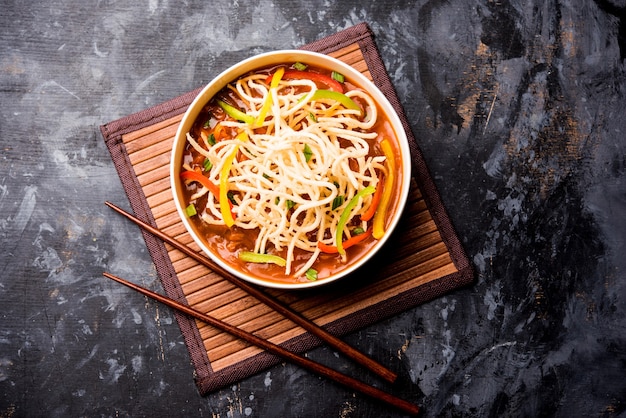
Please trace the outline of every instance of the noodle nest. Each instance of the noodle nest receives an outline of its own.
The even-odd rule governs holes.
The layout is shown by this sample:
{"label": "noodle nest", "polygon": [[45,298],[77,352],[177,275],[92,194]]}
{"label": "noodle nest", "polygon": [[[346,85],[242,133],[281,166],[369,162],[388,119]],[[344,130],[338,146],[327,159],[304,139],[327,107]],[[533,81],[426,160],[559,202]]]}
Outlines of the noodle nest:
{"label": "noodle nest", "polygon": [[[305,79],[282,79],[275,85],[268,83],[268,73],[254,73],[238,79],[227,87],[246,117],[246,122],[229,117],[211,121],[211,135],[202,135],[197,138],[187,133],[188,144],[209,161],[210,168],[203,173],[214,184],[227,186],[234,227],[256,231],[255,247],[248,250],[260,254],[277,254],[285,259],[284,274],[301,277],[314,266],[320,252],[318,242],[335,246],[337,234],[348,240],[357,231],[362,232],[369,226],[358,218],[372,203],[373,194],[356,195],[367,186],[378,187],[386,170],[384,155],[373,155],[369,145],[379,135],[373,128],[378,118],[376,104],[371,96],[358,88],[344,94],[360,105],[361,110],[348,108],[333,98],[315,98],[318,87],[314,81]],[[206,205],[198,214],[202,221],[214,225],[225,225],[223,201],[217,196],[208,196]],[[337,230],[343,213],[355,196],[357,200],[350,211],[350,223]],[[294,270],[296,248],[310,256]],[[195,201],[211,191],[206,187],[197,187],[189,202]],[[187,163],[186,170],[199,170]],[[341,258],[346,261],[345,252]]]}

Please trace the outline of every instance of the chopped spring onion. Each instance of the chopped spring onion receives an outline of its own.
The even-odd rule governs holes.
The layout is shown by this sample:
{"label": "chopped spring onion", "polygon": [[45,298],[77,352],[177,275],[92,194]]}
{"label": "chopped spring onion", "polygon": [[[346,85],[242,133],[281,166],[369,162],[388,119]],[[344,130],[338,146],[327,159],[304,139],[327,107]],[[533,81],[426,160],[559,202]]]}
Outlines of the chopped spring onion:
{"label": "chopped spring onion", "polygon": [[238,204],[234,197],[234,193],[232,191],[228,191],[227,193],[227,197],[231,204],[237,206],[235,205],[239,205]]}
{"label": "chopped spring onion", "polygon": [[303,153],[305,157],[305,161],[308,162],[309,162],[312,157],[313,154],[311,149],[309,145],[307,144],[304,145]]}
{"label": "chopped spring onion", "polygon": [[341,206],[344,202],[344,196],[337,196],[333,199],[331,211],[332,210],[334,210]]}
{"label": "chopped spring onion", "polygon": [[357,227],[353,229],[352,233],[353,237],[355,235],[360,235],[366,232],[365,231],[362,227]]}
{"label": "chopped spring onion", "polygon": [[343,74],[339,73],[335,71],[332,71],[331,76],[331,78],[341,83],[343,83],[345,79],[344,78]]}
{"label": "chopped spring onion", "polygon": [[188,217],[191,217],[197,215],[197,211],[194,204],[192,204],[194,203],[190,204],[186,207],[185,211]]}
{"label": "chopped spring onion", "polygon": [[315,269],[309,268],[305,273],[305,277],[310,281],[316,281],[318,277],[318,273]]}
{"label": "chopped spring onion", "polygon": [[297,63],[294,63],[293,68],[300,71],[304,71],[307,67],[307,65],[303,63],[299,62],[295,62]]}

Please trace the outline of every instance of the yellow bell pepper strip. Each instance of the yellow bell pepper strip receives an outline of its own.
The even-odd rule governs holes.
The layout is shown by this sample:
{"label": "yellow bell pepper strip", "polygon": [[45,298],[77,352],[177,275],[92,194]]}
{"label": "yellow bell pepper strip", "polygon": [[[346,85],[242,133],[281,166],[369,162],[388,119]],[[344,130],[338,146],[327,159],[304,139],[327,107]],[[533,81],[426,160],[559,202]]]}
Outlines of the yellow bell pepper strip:
{"label": "yellow bell pepper strip", "polygon": [[[228,178],[232,164],[239,150],[239,144],[236,144],[230,154],[226,156],[224,163],[220,171],[219,199],[220,207],[220,211],[223,220],[227,227],[231,228],[234,224],[234,218],[230,209],[230,200],[228,194]],[[243,142],[248,140],[247,132],[243,131],[236,138]]]}
{"label": "yellow bell pepper strip", "polygon": [[[304,71],[289,69],[291,70],[286,70],[282,78],[287,80],[290,79],[307,79],[313,81],[317,83],[326,85],[329,89],[336,92],[343,93],[344,89],[341,83],[329,76],[322,74],[308,71]],[[272,76],[273,75],[269,75],[266,81],[269,84]]]}
{"label": "yellow bell pepper strip", "polygon": [[343,231],[346,225],[350,218],[351,212],[358,202],[359,199],[370,194],[374,193],[375,189],[373,186],[369,186],[356,193],[348,203],[341,214],[337,224],[337,229],[335,239],[337,250],[337,252],[343,256],[345,254],[345,250],[343,244]]}
{"label": "yellow bell pepper strip", "polygon": [[276,88],[282,77],[285,71],[284,67],[280,67],[273,75],[271,79],[270,85],[270,89],[266,98],[263,104],[259,114],[256,119],[253,125],[253,128],[259,128],[263,123],[272,104],[272,90]]}
{"label": "yellow bell pepper strip", "polygon": [[[219,198],[220,193],[219,186],[216,185],[210,180],[202,174],[196,171],[191,170],[187,170],[180,173],[181,179],[185,181],[195,181],[199,183],[203,186],[207,188],[215,197]],[[235,215],[232,210],[233,206],[229,200],[229,208],[231,212],[231,216],[235,219]]]}
{"label": "yellow bell pepper strip", "polygon": [[[345,241],[343,241],[343,246],[344,250],[349,248],[363,241],[372,234],[372,230],[370,227],[368,230],[360,234],[352,236],[352,237]],[[317,246],[320,251],[325,253],[332,254],[338,253],[338,247],[322,243],[318,241]]]}
{"label": "yellow bell pepper strip", "polygon": [[238,253],[238,257],[241,261],[255,263],[271,263],[283,267],[286,265],[286,260],[280,256],[268,254],[257,253],[249,251],[242,251]]}
{"label": "yellow bell pepper strip", "polygon": [[221,100],[217,100],[218,105],[223,109],[226,114],[236,120],[241,121],[248,124],[252,124],[255,122],[255,118]]}
{"label": "yellow bell pepper strip", "polygon": [[231,228],[234,224],[234,219],[230,210],[226,209],[229,207],[230,200],[228,197],[228,177],[233,161],[237,154],[239,147],[238,143],[226,158],[220,172],[219,200],[220,206],[220,210],[223,220],[227,227]]}
{"label": "yellow bell pepper strip", "polygon": [[349,97],[342,93],[336,92],[337,91],[319,89],[314,92],[310,100],[313,101],[321,99],[326,99],[333,100],[338,102],[348,109],[359,111],[362,117],[364,113],[360,106]]}
{"label": "yellow bell pepper strip", "polygon": [[385,219],[391,199],[391,197],[395,180],[395,160],[392,148],[389,139],[385,138],[381,142],[381,147],[386,158],[387,171],[388,171],[384,181],[383,193],[377,210],[374,216],[373,225],[373,234],[374,238],[379,239],[385,234]]}
{"label": "yellow bell pepper strip", "polygon": [[374,194],[370,205],[366,211],[362,215],[361,213],[360,219],[365,222],[367,222],[372,219],[375,213],[381,198],[383,189],[382,181],[379,181]]}

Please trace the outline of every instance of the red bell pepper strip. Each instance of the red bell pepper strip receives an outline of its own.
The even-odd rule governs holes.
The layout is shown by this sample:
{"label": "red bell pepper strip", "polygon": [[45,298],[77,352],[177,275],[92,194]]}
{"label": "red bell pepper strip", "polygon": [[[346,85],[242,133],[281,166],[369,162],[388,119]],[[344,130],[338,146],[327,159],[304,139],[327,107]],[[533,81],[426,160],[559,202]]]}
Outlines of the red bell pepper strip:
{"label": "red bell pepper strip", "polygon": [[[372,234],[372,228],[369,228],[368,230],[360,234],[353,236],[347,240],[343,242],[343,248],[346,249],[351,247],[363,241]],[[339,249],[335,246],[329,245],[318,241],[317,246],[319,250],[325,253],[332,254],[338,253]]]}
{"label": "red bell pepper strip", "polygon": [[360,217],[361,220],[367,222],[372,219],[376,211],[380,201],[382,194],[383,188],[382,180],[379,180],[379,183],[373,196],[372,195],[372,200],[370,205],[368,208]]}
{"label": "red bell pepper strip", "polygon": [[[207,188],[215,197],[219,198],[220,195],[219,186],[216,185],[210,180],[199,172],[191,170],[187,170],[180,173],[181,179],[191,181],[195,181],[199,183],[203,186]],[[236,217],[232,210],[233,206],[229,200],[229,205],[231,212],[231,216]]]}
{"label": "red bell pepper strip", "polygon": [[[302,71],[296,70],[290,69],[292,70],[286,70],[283,75],[282,79],[307,79],[319,83],[326,85],[329,89],[343,94],[344,90],[343,85],[339,82],[331,77],[323,74],[307,71]],[[273,74],[270,74],[266,80],[266,82],[268,85],[271,81]]]}
{"label": "red bell pepper strip", "polygon": [[196,171],[191,170],[187,170],[180,173],[181,179],[186,180],[199,182],[203,186],[207,188],[210,192],[216,196],[220,195],[219,194],[219,187],[206,177],[200,173]]}

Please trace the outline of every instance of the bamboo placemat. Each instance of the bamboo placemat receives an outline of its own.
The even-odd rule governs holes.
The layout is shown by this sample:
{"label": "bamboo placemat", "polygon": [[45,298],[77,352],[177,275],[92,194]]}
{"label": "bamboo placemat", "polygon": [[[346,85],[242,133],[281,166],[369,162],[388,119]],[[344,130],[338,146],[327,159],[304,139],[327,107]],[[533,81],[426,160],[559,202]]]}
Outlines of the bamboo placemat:
{"label": "bamboo placemat", "polygon": [[[303,291],[266,290],[335,334],[342,335],[396,314],[471,282],[474,277],[473,269],[456,235],[417,145],[367,24],[362,23],[302,47],[333,56],[353,66],[370,78],[386,95],[399,114],[409,138],[413,161],[413,177],[410,198],[401,222],[383,250],[361,270],[330,285]],[[101,126],[102,133],[134,212],[141,219],[199,250],[179,219],[172,198],[169,179],[170,152],[175,132],[184,112],[200,89],[193,91],[167,102]],[[166,294],[199,310],[249,331],[296,352],[303,352],[319,345],[319,340],[183,254],[142,231]],[[277,358],[213,328],[177,313],[177,319],[195,367],[195,379],[200,392],[208,393],[254,374],[277,363]]]}

